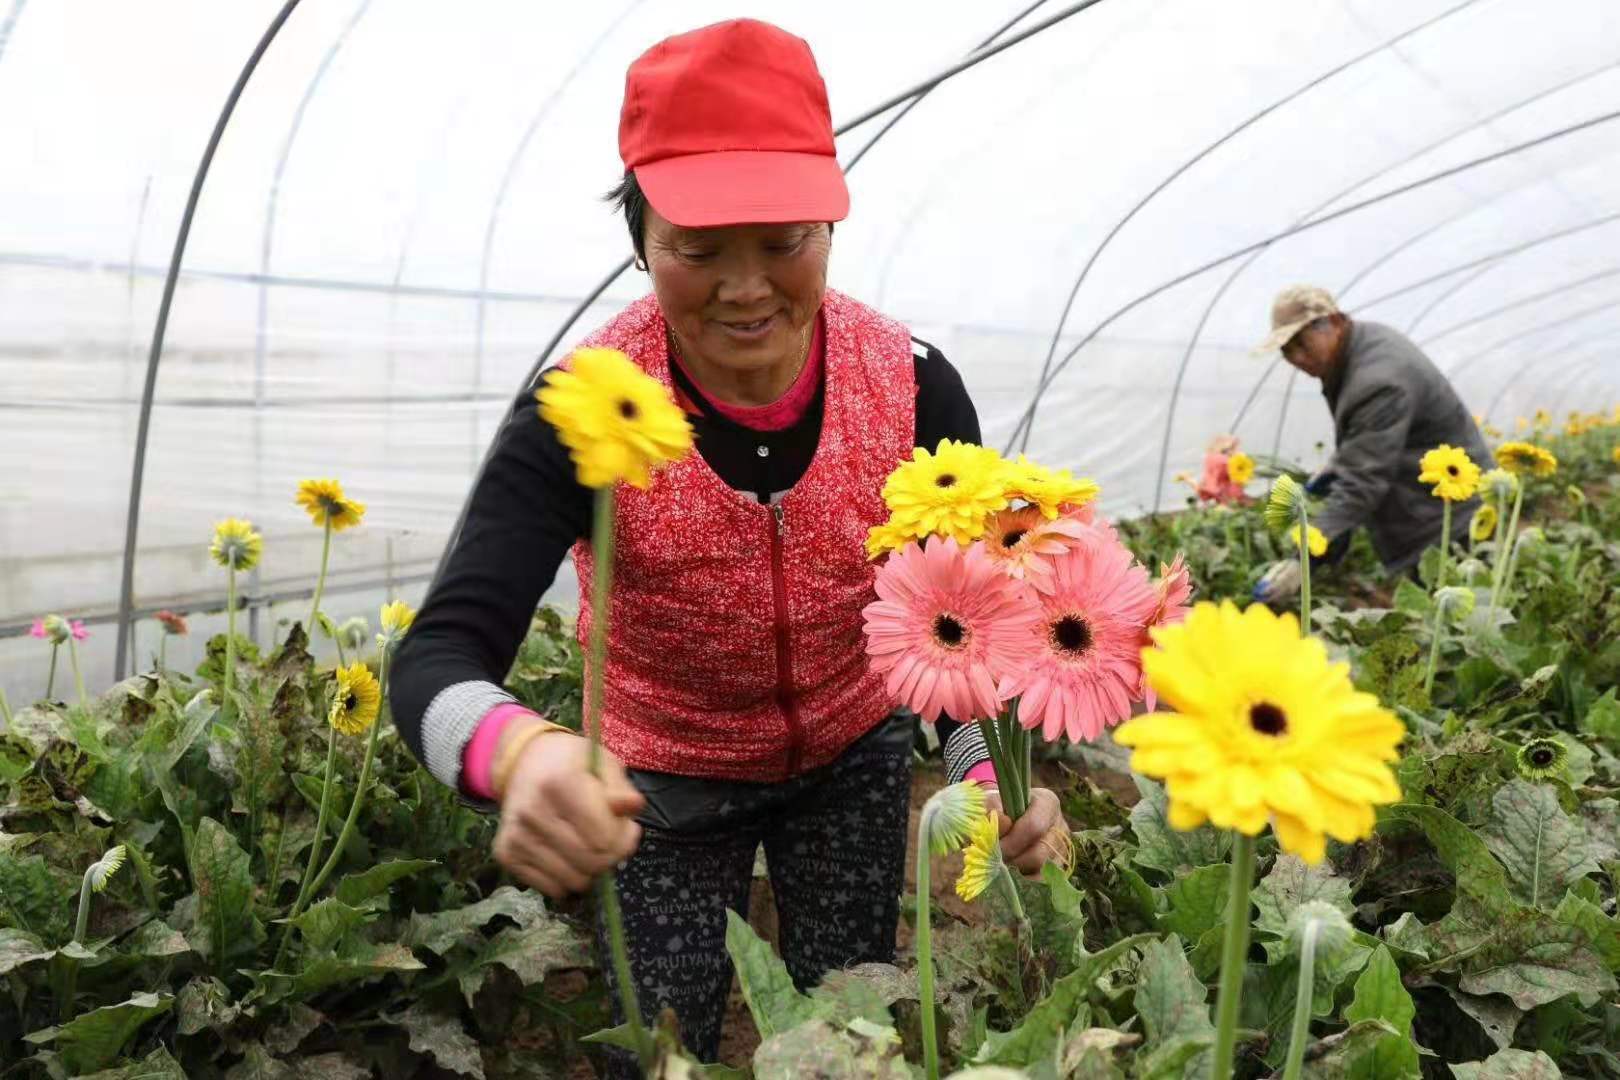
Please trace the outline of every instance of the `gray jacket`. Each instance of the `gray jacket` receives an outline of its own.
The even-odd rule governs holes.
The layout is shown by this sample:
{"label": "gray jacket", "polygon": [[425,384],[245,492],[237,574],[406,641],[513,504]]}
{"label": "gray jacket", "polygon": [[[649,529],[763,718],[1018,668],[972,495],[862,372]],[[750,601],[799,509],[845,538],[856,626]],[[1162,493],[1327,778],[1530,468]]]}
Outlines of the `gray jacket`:
{"label": "gray jacket", "polygon": [[[1463,449],[1485,470],[1493,460],[1473,419],[1443,374],[1410,340],[1390,326],[1354,320],[1340,369],[1323,381],[1323,391],[1335,421],[1336,451],[1326,471],[1334,474],[1327,502],[1314,521],[1330,540],[1365,524],[1380,558],[1390,571],[1404,571],[1417,563],[1426,547],[1438,543],[1443,505],[1418,478],[1422,455],[1444,442]],[[1479,499],[1454,506],[1453,537],[1464,536]]]}

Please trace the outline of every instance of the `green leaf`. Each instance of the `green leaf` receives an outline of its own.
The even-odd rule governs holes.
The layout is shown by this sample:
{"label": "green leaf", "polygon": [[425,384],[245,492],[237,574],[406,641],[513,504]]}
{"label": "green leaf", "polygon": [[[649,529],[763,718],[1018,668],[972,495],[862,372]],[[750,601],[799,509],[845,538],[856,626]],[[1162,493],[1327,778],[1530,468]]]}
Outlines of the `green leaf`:
{"label": "green leaf", "polygon": [[48,943],[62,943],[70,938],[79,882],[55,870],[39,855],[20,857],[0,847],[0,915],[15,928],[34,935]]}
{"label": "green leaf", "polygon": [[1148,946],[1156,940],[1154,935],[1142,934],[1118,940],[1094,954],[1081,952],[1074,970],[1055,982],[1048,994],[1035,1005],[1012,1030],[1005,1032],[989,1032],[972,1059],[976,1064],[1028,1065],[1066,1031],[1098,980],[1131,949]]}
{"label": "green leaf", "polygon": [[1620,690],[1611,686],[1603,695],[1592,703],[1581,722],[1581,730],[1608,744],[1616,750],[1620,750]]}
{"label": "green leaf", "polygon": [[341,1052],[332,1052],[299,1058],[296,1062],[299,1080],[372,1080],[374,1070]]}
{"label": "green leaf", "polygon": [[1085,897],[1056,865],[1048,863],[1043,866],[1039,883],[1032,883],[1021,878],[1014,882],[1020,893],[1031,931],[1031,949],[1035,956],[1050,958],[1053,962],[1053,974],[1061,974],[1071,970],[1076,949],[1080,947],[1086,923],[1084,909]]}
{"label": "green leaf", "polygon": [[1403,913],[1395,922],[1382,929],[1381,934],[1387,946],[1396,953],[1404,957],[1421,960],[1429,959],[1427,930],[1411,911]]}
{"label": "green leaf", "polygon": [[200,954],[218,964],[230,957],[251,952],[263,938],[264,932],[252,910],[253,884],[249,868],[249,857],[223,825],[208,816],[199,821],[190,852],[192,883],[199,900],[193,945]]}
{"label": "green leaf", "polygon": [[270,989],[271,1000],[281,1000],[290,997],[305,998],[333,986],[364,981],[387,974],[420,971],[426,967],[404,946],[392,943],[375,945],[365,944],[352,946],[338,953],[305,958],[301,969],[293,976],[272,972],[263,973],[262,979]]}
{"label": "green leaf", "polygon": [[785,965],[768,943],[764,942],[735,910],[727,909],[726,945],[736,969],[741,989],[762,1038],[767,1039],[800,1026],[815,1016],[814,1002],[796,989]]}
{"label": "green leaf", "polygon": [[767,1036],[754,1054],[753,1064],[755,1080],[801,1080],[806,1077],[858,1077],[876,1080],[912,1080],[912,1073],[901,1051],[901,1039],[891,1030],[874,1037],[846,1028],[840,1028],[820,1019],[811,1019],[790,1029]]}
{"label": "green leaf", "polygon": [[916,970],[903,971],[891,964],[865,963],[849,968],[831,971],[810,992],[817,1014],[833,1022],[846,1023],[858,1017],[891,1025],[893,1017],[889,1007],[897,1001],[905,1000],[916,1001],[919,996]]}
{"label": "green leaf", "polygon": [[118,1057],[123,1047],[141,1027],[152,1019],[169,1011],[174,1001],[173,996],[166,994],[138,993],[123,1002],[80,1013],[65,1024],[26,1035],[26,1040],[33,1043],[53,1042],[60,1052],[63,1063],[76,1074],[104,1068]]}
{"label": "green leaf", "polygon": [[306,948],[315,951],[330,951],[345,937],[374,918],[376,913],[372,910],[353,907],[335,898],[326,898],[312,905],[291,922],[299,930]]}
{"label": "green leaf", "polygon": [[1417,1080],[1421,1075],[1417,1063],[1417,1052],[1410,1040],[1394,1032],[1388,1024],[1378,1019],[1368,1019],[1352,1024],[1349,1028],[1321,1040],[1306,1050],[1312,1059],[1305,1064],[1302,1075],[1313,1080]]}
{"label": "green leaf", "polygon": [[1344,1019],[1351,1022],[1368,1019],[1380,1019],[1385,1021],[1399,1034],[1410,1035],[1415,1006],[1402,981],[1400,971],[1387,947],[1379,946],[1372,954],[1366,966],[1356,981],[1352,1002],[1345,1010]]}
{"label": "green leaf", "polygon": [[531,926],[548,917],[544,899],[537,893],[503,885],[486,899],[465,907],[449,909],[431,914],[413,914],[403,942],[413,948],[420,947],[441,956],[459,944],[476,945],[481,937],[480,930],[497,917],[504,916],[513,920],[521,927]]}
{"label": "green leaf", "polygon": [[170,1054],[167,1048],[160,1044],[141,1061],[81,1075],[77,1080],[187,1080],[185,1072]]}
{"label": "green leaf", "polygon": [[225,1080],[299,1080],[297,1071],[270,1054],[262,1044],[255,1042],[248,1045],[242,1061],[225,1071]]}
{"label": "green leaf", "polygon": [[1142,1019],[1148,1050],[1176,1036],[1199,1036],[1213,1031],[1207,1000],[1208,991],[1190,967],[1178,937],[1172,935],[1144,946],[1135,995],[1136,1009]]}
{"label": "green leaf", "polygon": [[1584,932],[1609,969],[1620,971],[1620,920],[1607,916],[1597,904],[1571,891],[1567,893],[1553,914],[1555,919],[1567,925],[1576,927]]}
{"label": "green leaf", "polygon": [[1515,896],[1534,907],[1551,907],[1575,881],[1599,869],[1587,849],[1584,828],[1561,809],[1554,787],[1516,779],[1501,787],[1492,798],[1493,817],[1479,834],[1484,843],[1506,868],[1509,884]]}
{"label": "green leaf", "polygon": [[235,1022],[240,1014],[240,1006],[232,1001],[232,996],[225,984],[211,977],[198,977],[190,980],[179,990],[175,1006],[179,1034],[190,1036],[209,1029],[222,1032]]}
{"label": "green leaf", "polygon": [[1490,911],[1505,911],[1514,907],[1506,872],[1480,837],[1472,830],[1439,808],[1412,804],[1398,804],[1389,810],[1392,816],[1412,821],[1422,828],[1439,855],[1456,877],[1458,889],[1477,900]]}
{"label": "green leaf", "polygon": [[1229,866],[1212,865],[1199,868],[1180,876],[1163,891],[1169,909],[1159,920],[1164,930],[1178,934],[1186,940],[1197,941],[1209,930],[1222,926],[1228,895],[1231,872]]}
{"label": "green leaf", "polygon": [[1207,826],[1185,832],[1174,829],[1168,822],[1168,799],[1163,786],[1140,776],[1132,776],[1142,797],[1131,810],[1130,822],[1140,845],[1132,857],[1137,863],[1172,875],[1202,866],[1225,862],[1232,840],[1227,832]]}
{"label": "green leaf", "polygon": [[1254,890],[1254,902],[1259,914],[1255,924],[1256,929],[1276,939],[1263,943],[1269,957],[1275,961],[1285,953],[1289,921],[1300,906],[1308,902],[1328,902],[1348,917],[1352,912],[1350,881],[1335,875],[1326,861],[1311,867],[1295,856],[1286,854],[1278,857],[1272,869]]}
{"label": "green leaf", "polygon": [[1451,1064],[1450,1068],[1456,1080],[1561,1080],[1562,1074],[1555,1062],[1544,1053],[1505,1048],[1483,1062]]}
{"label": "green leaf", "polygon": [[167,958],[184,954],[192,950],[184,935],[160,920],[153,920],[144,924],[126,938],[121,946],[121,951],[128,955],[157,959]]}
{"label": "green leaf", "polygon": [[387,1018],[407,1030],[411,1050],[431,1056],[440,1067],[458,1074],[483,1080],[485,1074],[478,1044],[463,1028],[459,1019],[433,1010],[419,1002],[414,1004],[402,1015]]}
{"label": "green leaf", "polygon": [[[1464,973],[1459,982],[1460,989],[1473,994],[1505,993],[1520,1009],[1528,1010],[1556,1000],[1568,994],[1603,994],[1616,989],[1615,979],[1581,931],[1544,918],[1500,930],[1501,940],[1488,955],[1495,962]],[[1509,952],[1510,943],[1520,943],[1523,947]]]}
{"label": "green leaf", "polygon": [[202,691],[195,695],[182,711],[179,724],[170,739],[148,757],[153,769],[160,774],[171,772],[198,738],[219,715],[219,708],[212,704],[212,692]]}
{"label": "green leaf", "polygon": [[1476,1022],[1487,1037],[1500,1049],[1510,1046],[1514,1040],[1516,1031],[1525,1013],[1502,995],[1475,995],[1448,988],[1448,993],[1458,1008]]}
{"label": "green leaf", "polygon": [[506,927],[493,936],[457,978],[469,1008],[487,976],[489,967],[498,964],[513,972],[524,985],[534,985],[542,982],[552,971],[594,966],[591,952],[581,935],[569,925],[558,920],[549,919],[531,927]]}
{"label": "green leaf", "polygon": [[370,898],[385,893],[395,881],[437,865],[437,861],[429,859],[399,859],[382,862],[362,872],[345,875],[338,883],[334,892],[336,898],[346,904],[357,905]]}
{"label": "green leaf", "polygon": [[51,957],[55,951],[46,946],[37,936],[18,929],[8,927],[0,929],[0,976],[4,976],[27,964]]}

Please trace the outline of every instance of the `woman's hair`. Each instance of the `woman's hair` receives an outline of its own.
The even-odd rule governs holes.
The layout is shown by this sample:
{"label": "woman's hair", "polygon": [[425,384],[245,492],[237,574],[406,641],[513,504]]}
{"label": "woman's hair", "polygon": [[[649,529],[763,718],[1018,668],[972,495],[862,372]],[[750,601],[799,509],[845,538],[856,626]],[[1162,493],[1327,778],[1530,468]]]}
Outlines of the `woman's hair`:
{"label": "woman's hair", "polygon": [[645,262],[645,249],[644,228],[647,200],[633,171],[626,171],[619,183],[604,196],[605,200],[611,202],[617,210],[622,210],[625,216],[635,254],[638,260]]}
{"label": "woman's hair", "polygon": [[[624,213],[634,252],[639,262],[646,263],[644,227],[648,202],[633,171],[627,171],[616,186],[604,195],[605,200],[613,204],[614,208]],[[828,222],[829,237],[835,225]]]}

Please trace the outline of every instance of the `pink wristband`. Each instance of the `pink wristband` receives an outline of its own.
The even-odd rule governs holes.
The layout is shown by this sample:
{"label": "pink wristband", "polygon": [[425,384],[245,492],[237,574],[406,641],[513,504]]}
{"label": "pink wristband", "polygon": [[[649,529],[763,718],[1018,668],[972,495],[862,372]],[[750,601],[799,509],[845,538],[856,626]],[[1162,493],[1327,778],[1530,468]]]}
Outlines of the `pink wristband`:
{"label": "pink wristband", "polygon": [[464,749],[462,759],[462,786],[468,794],[485,799],[495,799],[491,775],[496,751],[502,734],[511,721],[522,716],[537,716],[533,711],[515,702],[508,702],[494,707],[483,717]]}
{"label": "pink wristband", "polygon": [[971,767],[964,776],[964,780],[970,780],[986,786],[995,787],[997,783],[993,762],[987,759]]}

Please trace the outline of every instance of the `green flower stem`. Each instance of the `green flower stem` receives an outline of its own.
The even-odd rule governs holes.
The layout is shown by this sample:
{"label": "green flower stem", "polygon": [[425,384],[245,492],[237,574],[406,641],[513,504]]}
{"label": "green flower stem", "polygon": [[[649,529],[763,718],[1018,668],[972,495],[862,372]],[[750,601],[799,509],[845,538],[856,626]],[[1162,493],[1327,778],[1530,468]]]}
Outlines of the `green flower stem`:
{"label": "green flower stem", "polygon": [[[610,485],[596,489],[592,538],[593,545],[592,616],[584,725],[589,736],[588,763],[591,773],[600,778],[606,645],[614,564],[614,488]],[[655,1048],[645,1028],[628,959],[624,927],[613,873],[609,871],[600,876],[595,884],[602,913],[617,992],[643,1071],[650,1071],[654,1061]]]}
{"label": "green flower stem", "polygon": [[368,791],[379,733],[382,726],[382,708],[387,702],[386,692],[389,660],[389,651],[385,648],[379,661],[379,695],[383,704],[379,706],[379,712],[371,727],[355,793],[347,816],[340,830],[334,846],[326,862],[318,873],[310,890],[311,897],[317,894],[335,868],[355,830],[361,807]]}
{"label": "green flower stem", "polygon": [[1496,552],[1490,607],[1493,614],[1501,602],[1507,575],[1506,573],[1511,552],[1516,548],[1516,539],[1524,495],[1524,480],[1517,478],[1513,509],[1504,540],[1499,531],[1498,548]]}
{"label": "green flower stem", "polygon": [[[227,725],[231,725],[230,708],[234,681],[236,654],[236,623],[237,611],[236,568],[234,563],[227,568],[227,634],[219,716]],[[250,861],[253,857],[257,827],[257,801],[256,754],[250,741],[247,762],[246,786],[249,806],[247,837],[247,850]],[[252,733],[238,732],[238,737],[251,740]]]}
{"label": "green flower stem", "polygon": [[168,634],[165,632],[160,635],[160,648],[157,660],[160,672],[166,669],[166,642]]}
{"label": "green flower stem", "polygon": [[1451,542],[1452,502],[1448,499],[1443,499],[1443,515],[1439,559],[1436,582],[1436,591],[1445,587],[1446,583]]}
{"label": "green flower stem", "polygon": [[[57,998],[59,1021],[64,1023],[72,1017],[72,1004],[76,991],[76,981],[79,964],[76,958],[62,957],[62,966]],[[90,872],[86,870],[82,882],[74,934],[72,942],[81,945],[87,932],[93,892]]]}
{"label": "green flower stem", "polygon": [[1309,1026],[1313,999],[1315,954],[1320,925],[1316,919],[1310,919],[1304,929],[1294,1010],[1288,1051],[1282,1080],[1300,1080],[1305,1047],[1309,1040]]}
{"label": "green flower stem", "polygon": [[981,721],[980,726],[990,753],[1003,810],[1015,821],[1027,808],[1027,792],[1019,768],[1019,755],[1018,734],[1021,730],[1016,719],[1010,712],[1000,717]]}
{"label": "green flower stem", "polygon": [[309,619],[306,625],[306,631],[312,645],[315,632],[315,620],[318,613],[328,567],[332,533],[333,532],[329,513],[324,528],[322,556]]}
{"label": "green flower stem", "polygon": [[931,873],[929,837],[933,819],[937,811],[937,804],[927,804],[920,816],[916,844],[916,880],[917,922],[915,940],[924,1059],[926,1080],[940,1080],[940,1067],[934,1006],[935,1000],[934,970],[931,936]]}
{"label": "green flower stem", "polygon": [[56,671],[58,653],[60,647],[59,643],[53,642],[48,672],[47,687],[44,698],[48,701],[52,699],[54,687],[54,679]]}
{"label": "green flower stem", "polygon": [[1437,663],[1444,634],[1444,605],[1437,600],[1435,604],[1435,613],[1431,645],[1428,656],[1424,687],[1426,696],[1432,695],[1433,686],[1437,669]]}
{"label": "green flower stem", "polygon": [[347,667],[348,663],[340,634],[334,634],[332,638],[336,649],[340,666]]}
{"label": "green flower stem", "polygon": [[1311,633],[1311,558],[1309,548],[1309,523],[1306,497],[1301,493],[1299,500],[1299,550],[1301,581],[1301,627],[1303,635],[1308,637]]}
{"label": "green flower stem", "polygon": [[1237,1030],[1237,1023],[1250,934],[1249,901],[1254,869],[1255,838],[1238,833],[1233,847],[1219,985],[1216,1007],[1216,1027],[1211,1074],[1212,1080],[1227,1080],[1231,1077]]}
{"label": "green flower stem", "polygon": [[1006,897],[1019,927],[1025,926],[1028,921],[1011,869],[1002,858],[999,865],[998,879],[1001,883]]}
{"label": "green flower stem", "polygon": [[77,654],[76,640],[70,632],[68,639],[68,644],[70,656],[70,661],[75,680],[76,688],[81,709],[88,710],[88,697]]}
{"label": "green flower stem", "polygon": [[336,752],[336,727],[328,725],[328,750],[321,798],[314,835],[311,842],[310,853],[300,890],[293,906],[286,918],[281,940],[271,970],[279,969],[290,940],[292,922],[302,912],[311,892],[311,885],[320,854],[329,807]]}
{"label": "green flower stem", "polygon": [[12,728],[13,715],[7,699],[2,687],[0,689],[0,721],[4,722],[8,731]]}

